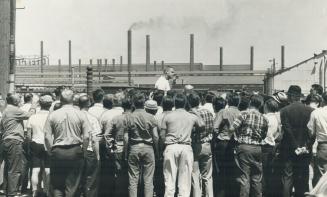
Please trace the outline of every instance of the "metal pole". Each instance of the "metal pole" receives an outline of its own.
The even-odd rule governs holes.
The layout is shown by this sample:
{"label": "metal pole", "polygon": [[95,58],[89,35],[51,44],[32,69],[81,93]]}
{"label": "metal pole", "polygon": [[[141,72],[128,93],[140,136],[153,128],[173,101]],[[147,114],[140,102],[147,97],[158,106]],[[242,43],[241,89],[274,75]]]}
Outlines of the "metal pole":
{"label": "metal pole", "polygon": [[190,71],[192,71],[194,64],[194,34],[190,34]]}
{"label": "metal pole", "polygon": [[68,56],[69,60],[68,58],[69,62],[68,61],[69,64],[69,71],[71,74],[72,70],[72,61],[71,46],[71,41],[70,39],[68,43],[69,47],[69,58]]}
{"label": "metal pole", "polygon": [[87,69],[87,94],[90,96],[92,96],[93,86],[93,68],[92,66],[88,66]]}
{"label": "metal pole", "polygon": [[148,71],[148,67],[150,64],[150,35],[146,35],[146,71]]}
{"label": "metal pole", "polygon": [[128,30],[128,85],[131,86],[131,72],[132,56],[132,34],[131,30]]}
{"label": "metal pole", "polygon": [[220,60],[219,61],[220,63],[219,66],[220,64],[219,69],[221,72],[223,69],[223,47],[219,47],[220,56]]}
{"label": "metal pole", "polygon": [[120,57],[120,72],[122,72],[123,61],[123,57],[121,55]]}
{"label": "metal pole", "polygon": [[252,45],[250,48],[250,70],[253,71],[254,67],[254,48]]}
{"label": "metal pole", "polygon": [[58,59],[58,71],[59,75],[57,76],[61,77],[60,73],[61,75],[61,59]]}
{"label": "metal pole", "polygon": [[281,46],[281,70],[284,70],[285,68],[285,47],[283,46]]}
{"label": "metal pole", "polygon": [[81,59],[79,59],[78,63],[79,61],[79,78],[81,75],[80,74],[82,69],[81,68]]}
{"label": "metal pole", "polygon": [[161,67],[162,71],[164,71],[164,61],[161,61],[161,65],[162,69]]}
{"label": "metal pole", "polygon": [[14,92],[15,88],[15,69],[16,71],[15,64],[15,38],[16,20],[16,0],[10,0],[10,39],[9,43],[10,47],[10,62],[9,81],[9,92],[12,93]]}
{"label": "metal pole", "polygon": [[154,71],[157,71],[156,61],[154,61]]}
{"label": "metal pole", "polygon": [[[41,41],[40,45],[40,49],[41,63],[41,73],[45,72],[44,71],[44,67],[43,60],[44,57],[42,56],[44,56],[43,51],[43,41]],[[43,75],[40,76],[43,77]]]}

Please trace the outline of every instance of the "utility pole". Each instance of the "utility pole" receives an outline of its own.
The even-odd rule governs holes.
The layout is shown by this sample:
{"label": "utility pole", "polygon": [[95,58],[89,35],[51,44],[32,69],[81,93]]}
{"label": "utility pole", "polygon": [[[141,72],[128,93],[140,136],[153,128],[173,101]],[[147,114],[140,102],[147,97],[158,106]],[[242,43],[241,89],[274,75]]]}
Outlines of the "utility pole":
{"label": "utility pole", "polygon": [[1,72],[0,79],[0,92],[4,98],[8,92],[9,88],[8,83],[9,79],[9,75],[10,53],[10,37],[11,33],[10,29],[11,23],[10,24],[11,14],[11,1],[13,0],[0,0],[0,74]]}
{"label": "utility pole", "polygon": [[10,62],[9,67],[10,65],[9,76],[9,92],[12,93],[14,92],[15,88],[15,35],[16,17],[16,0],[10,0],[10,39],[9,43],[10,47]]}

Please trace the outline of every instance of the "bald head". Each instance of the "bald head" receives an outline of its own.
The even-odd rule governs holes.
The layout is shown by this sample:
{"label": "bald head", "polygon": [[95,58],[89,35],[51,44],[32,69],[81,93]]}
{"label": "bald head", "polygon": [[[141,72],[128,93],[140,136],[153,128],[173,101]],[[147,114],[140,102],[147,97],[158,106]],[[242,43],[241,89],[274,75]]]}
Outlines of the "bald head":
{"label": "bald head", "polygon": [[65,89],[67,90],[64,90],[61,92],[61,96],[60,101],[63,105],[66,104],[73,104],[73,102],[74,94],[72,90],[71,90]]}
{"label": "bald head", "polygon": [[90,107],[91,103],[90,99],[88,95],[83,95],[79,97],[79,107],[82,109],[86,109]]}
{"label": "bald head", "polygon": [[7,95],[6,102],[7,100],[7,104],[14,105],[14,106],[18,106],[20,102],[21,98],[19,94],[13,93],[15,94],[10,93]]}

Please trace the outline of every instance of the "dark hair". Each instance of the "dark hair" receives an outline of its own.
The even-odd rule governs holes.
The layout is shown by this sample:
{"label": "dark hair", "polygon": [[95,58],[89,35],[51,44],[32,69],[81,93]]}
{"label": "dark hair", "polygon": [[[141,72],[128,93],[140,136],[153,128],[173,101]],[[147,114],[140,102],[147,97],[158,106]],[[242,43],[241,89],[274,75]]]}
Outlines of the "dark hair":
{"label": "dark hair", "polygon": [[73,97],[73,105],[78,106],[79,106],[79,101],[80,95],[77,93],[75,93]]}
{"label": "dark hair", "polygon": [[108,109],[112,109],[113,105],[113,99],[114,95],[112,94],[106,94],[105,96],[104,94],[103,100],[103,104],[104,108]]}
{"label": "dark hair", "polygon": [[98,89],[96,90],[92,93],[94,102],[97,103],[98,103],[102,102],[104,95],[105,94],[103,90],[102,89]]}
{"label": "dark hair", "polygon": [[225,98],[224,100],[222,97],[215,97],[213,100],[213,107],[215,111],[215,112],[219,112],[220,110],[225,108],[226,104]]}
{"label": "dark hair", "polygon": [[153,96],[153,100],[155,100],[159,106],[161,106],[163,97],[164,95],[164,91],[160,90],[156,90],[155,92],[154,90]]}
{"label": "dark hair", "polygon": [[317,94],[322,95],[323,93],[323,87],[321,85],[317,84],[314,84],[311,86],[313,90],[314,89],[317,93]]}
{"label": "dark hair", "polygon": [[54,91],[54,92],[56,96],[56,97],[60,97],[61,96],[62,88],[63,87],[57,87]]}
{"label": "dark hair", "polygon": [[259,95],[253,95],[250,97],[250,101],[249,106],[255,107],[255,108],[259,109],[263,104],[263,97]]}
{"label": "dark hair", "polygon": [[145,99],[145,98],[144,94],[143,94],[139,92],[138,94],[137,92],[135,96],[134,94],[133,101],[134,107],[139,109],[144,107]]}
{"label": "dark hair", "polygon": [[180,108],[184,108],[187,100],[185,95],[180,93],[177,93],[174,98],[174,104],[176,109]]}
{"label": "dark hair", "polygon": [[211,93],[207,93],[205,96],[205,102],[208,103],[213,103],[213,98],[214,100],[215,95]]}
{"label": "dark hair", "polygon": [[247,92],[241,92],[240,95],[240,102],[238,106],[239,110],[241,111],[245,110],[249,107],[250,99],[250,94]]}
{"label": "dark hair", "polygon": [[200,99],[199,95],[193,92],[191,93],[187,96],[187,98],[188,102],[191,108],[196,107],[200,104]]}
{"label": "dark hair", "polygon": [[122,100],[122,108],[125,110],[131,110],[132,108],[132,103],[130,99],[129,98],[125,98],[123,99]]}
{"label": "dark hair", "polygon": [[26,103],[31,102],[33,98],[33,94],[29,93],[26,93],[24,96],[24,103]]}
{"label": "dark hair", "polygon": [[277,101],[271,98],[272,99],[268,99],[265,103],[266,104],[264,104],[269,111],[270,112],[277,112],[279,109],[279,105]]}
{"label": "dark hair", "polygon": [[9,104],[14,105],[14,104],[16,101],[15,97],[14,99],[14,94],[10,93],[8,93],[6,99],[7,104]]}
{"label": "dark hair", "polygon": [[163,111],[171,111],[174,106],[174,101],[173,97],[169,96],[164,96],[162,100],[162,103]]}
{"label": "dark hair", "polygon": [[62,106],[63,105],[59,102],[60,103],[55,103],[54,108],[53,106],[53,111],[57,111],[56,110],[61,108]]}
{"label": "dark hair", "polygon": [[89,107],[91,103],[90,99],[88,95],[82,95],[84,96],[80,96],[78,100],[78,106],[81,108],[87,108]]}
{"label": "dark hair", "polygon": [[240,96],[236,93],[232,93],[228,95],[227,98],[227,102],[229,106],[233,106],[238,107],[239,104],[241,99],[240,100]]}

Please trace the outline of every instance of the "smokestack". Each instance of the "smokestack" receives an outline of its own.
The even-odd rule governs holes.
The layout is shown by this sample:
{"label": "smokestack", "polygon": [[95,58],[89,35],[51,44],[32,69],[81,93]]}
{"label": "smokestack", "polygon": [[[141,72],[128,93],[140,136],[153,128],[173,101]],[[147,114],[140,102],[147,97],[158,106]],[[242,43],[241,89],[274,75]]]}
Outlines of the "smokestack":
{"label": "smokestack", "polygon": [[285,68],[285,49],[283,44],[281,47],[281,69],[284,70]]}
{"label": "smokestack", "polygon": [[221,72],[223,69],[223,47],[221,47],[219,48],[220,54],[220,63],[219,66],[220,64],[219,69]]}
{"label": "smokestack", "polygon": [[253,71],[254,67],[254,48],[252,45],[250,48],[250,70]]}
{"label": "smokestack", "polygon": [[113,71],[116,71],[115,66],[115,59],[112,59]]}
{"label": "smokestack", "polygon": [[190,34],[190,71],[192,71],[194,63],[194,34]]}
{"label": "smokestack", "polygon": [[148,71],[148,67],[150,64],[150,35],[146,35],[146,71]]}
{"label": "smokestack", "polygon": [[130,87],[131,85],[131,72],[132,56],[132,34],[131,30],[128,30],[128,83]]}
{"label": "smokestack", "polygon": [[157,71],[156,65],[156,61],[154,61],[154,71]]}
{"label": "smokestack", "polygon": [[124,57],[120,56],[120,72],[122,72],[122,70],[123,58]]}
{"label": "smokestack", "polygon": [[71,54],[72,56],[71,51],[71,41],[70,39],[68,45],[69,43],[69,63],[68,61],[69,65],[69,72],[72,72],[72,61]]}
{"label": "smokestack", "polygon": [[[42,72],[43,74],[44,70],[43,64],[44,66],[43,61],[44,57],[43,48],[43,41],[41,41],[40,46],[40,51],[41,55],[40,53],[41,59],[41,74]],[[43,75],[40,76],[43,77]]]}

